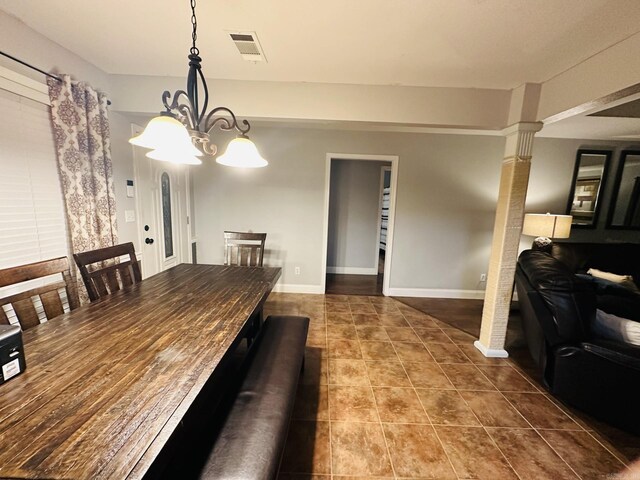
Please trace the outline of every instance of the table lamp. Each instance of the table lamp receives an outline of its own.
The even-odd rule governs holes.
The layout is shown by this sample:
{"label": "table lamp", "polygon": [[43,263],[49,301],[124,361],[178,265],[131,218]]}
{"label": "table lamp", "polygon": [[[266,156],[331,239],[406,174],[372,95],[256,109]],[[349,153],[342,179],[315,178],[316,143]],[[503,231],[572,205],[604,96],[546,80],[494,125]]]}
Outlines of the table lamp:
{"label": "table lamp", "polygon": [[559,215],[547,213],[545,214],[525,214],[522,233],[521,234],[538,237],[533,240],[532,249],[537,250],[550,251],[552,244],[552,238],[569,238],[571,229],[572,219],[572,215]]}

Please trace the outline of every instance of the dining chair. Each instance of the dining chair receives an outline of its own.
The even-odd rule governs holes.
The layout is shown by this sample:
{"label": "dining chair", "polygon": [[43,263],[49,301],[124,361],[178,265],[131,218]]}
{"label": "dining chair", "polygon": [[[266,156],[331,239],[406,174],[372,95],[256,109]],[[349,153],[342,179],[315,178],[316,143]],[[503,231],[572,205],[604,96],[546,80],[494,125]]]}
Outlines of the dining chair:
{"label": "dining chair", "polygon": [[62,278],[50,283],[4,297],[0,299],[0,323],[9,324],[9,317],[3,307],[7,305],[11,306],[22,330],[26,330],[40,324],[39,307],[37,300],[41,302],[45,319],[49,320],[64,313],[63,300],[60,295],[60,290],[64,288],[70,310],[76,309],[79,305],[78,296],[74,281],[72,277],[67,257],[58,258],[19,266],[7,268],[0,270],[0,287],[14,286],[32,280],[60,274]]}
{"label": "dining chair", "polygon": [[[113,246],[75,254],[74,259],[79,269],[90,300],[95,301],[100,298],[142,281],[140,264],[137,260],[133,243],[130,242]],[[126,261],[118,261],[121,257],[127,255],[130,259]]]}
{"label": "dining chair", "polygon": [[263,266],[264,249],[267,233],[261,233],[224,231],[225,249],[225,265],[244,266]]}

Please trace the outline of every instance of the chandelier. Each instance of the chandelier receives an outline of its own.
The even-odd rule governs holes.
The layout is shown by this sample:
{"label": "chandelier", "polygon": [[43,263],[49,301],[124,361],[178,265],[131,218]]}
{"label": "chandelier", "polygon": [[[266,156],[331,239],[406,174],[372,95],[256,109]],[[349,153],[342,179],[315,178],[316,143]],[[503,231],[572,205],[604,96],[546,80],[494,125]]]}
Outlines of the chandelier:
{"label": "chandelier", "polygon": [[[130,139],[131,144],[150,149],[146,156],[152,159],[182,164],[198,165],[202,163],[200,157],[204,155],[213,156],[217,154],[217,146],[211,141],[210,134],[216,127],[224,131],[237,131],[237,137],[230,142],[225,153],[216,158],[217,163],[234,167],[255,168],[267,166],[268,162],[260,155],[256,147],[247,135],[250,129],[250,123],[245,119],[239,124],[234,113],[228,107],[216,107],[207,113],[208,101],[208,88],[201,67],[201,59],[196,43],[197,35],[196,0],[191,0],[192,45],[190,49],[186,92],[178,89],[173,95],[167,90],[162,95],[162,100],[165,110],[149,122],[141,134]],[[200,90],[204,95],[200,104]]]}

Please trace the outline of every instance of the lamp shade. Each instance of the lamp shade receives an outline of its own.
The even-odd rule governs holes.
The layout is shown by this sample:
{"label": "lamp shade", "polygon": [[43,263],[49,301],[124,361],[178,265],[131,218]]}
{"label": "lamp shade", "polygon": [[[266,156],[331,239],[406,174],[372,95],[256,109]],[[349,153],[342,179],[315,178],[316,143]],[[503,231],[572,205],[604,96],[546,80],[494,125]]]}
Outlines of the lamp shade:
{"label": "lamp shade", "polygon": [[261,156],[253,142],[248,137],[237,137],[230,142],[225,153],[217,158],[216,162],[220,164],[233,167],[248,168],[258,168],[267,166],[268,162]]}
{"label": "lamp shade", "polygon": [[192,143],[189,133],[184,125],[179,121],[171,116],[161,115],[150,120],[143,132],[139,135],[134,137],[129,140],[131,144],[145,148],[156,150],[164,150],[178,152],[182,152],[182,154],[192,156],[201,156],[202,154]]}
{"label": "lamp shade", "polygon": [[569,238],[571,229],[572,219],[572,215],[557,215],[548,213],[546,214],[525,214],[522,234],[532,236],[554,238]]}

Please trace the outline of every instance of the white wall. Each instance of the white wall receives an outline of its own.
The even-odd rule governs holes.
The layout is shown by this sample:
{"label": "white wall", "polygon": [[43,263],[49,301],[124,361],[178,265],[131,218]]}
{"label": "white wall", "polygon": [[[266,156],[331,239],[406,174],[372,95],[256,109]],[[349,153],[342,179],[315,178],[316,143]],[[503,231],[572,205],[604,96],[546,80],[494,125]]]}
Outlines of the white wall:
{"label": "white wall", "polygon": [[381,168],[386,165],[390,166],[390,162],[347,160],[331,160],[331,182],[329,210],[329,229],[327,263],[329,273],[356,273],[377,275],[377,261],[379,249],[379,240],[378,231],[381,193]]}

